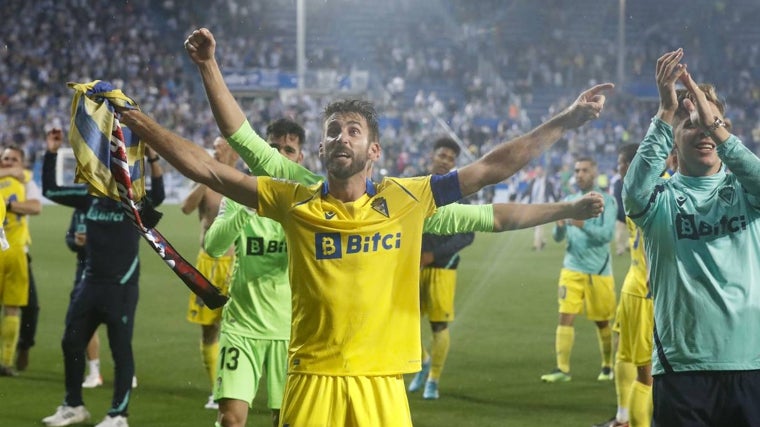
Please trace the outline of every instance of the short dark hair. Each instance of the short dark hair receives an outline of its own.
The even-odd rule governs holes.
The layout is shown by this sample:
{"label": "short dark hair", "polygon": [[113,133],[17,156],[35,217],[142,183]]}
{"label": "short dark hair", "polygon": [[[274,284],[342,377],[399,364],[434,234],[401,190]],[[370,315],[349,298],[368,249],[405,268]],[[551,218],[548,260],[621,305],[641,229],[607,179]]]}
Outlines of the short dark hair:
{"label": "short dark hair", "polygon": [[631,163],[631,162],[635,155],[638,149],[640,144],[636,143],[631,143],[621,146],[618,151],[618,154],[622,156],[623,160],[627,163]]}
{"label": "short dark hair", "polygon": [[446,148],[450,149],[454,152],[457,157],[460,155],[461,149],[459,145],[453,138],[445,136],[446,137],[441,137],[436,140],[434,144],[434,152],[440,148]]}
{"label": "short dark hair", "polygon": [[583,156],[576,158],[575,162],[588,162],[592,164],[592,166],[597,167],[597,161],[593,158],[589,156]]}
{"label": "short dark hair", "polygon": [[356,99],[346,99],[342,100],[334,101],[327,105],[323,113],[323,123],[330,117],[335,114],[349,114],[353,113],[361,115],[367,123],[370,132],[369,136],[370,142],[379,142],[379,128],[378,115],[373,103],[369,101]]}
{"label": "short dark hair", "polygon": [[281,118],[269,124],[266,129],[266,134],[267,138],[279,138],[288,135],[294,135],[298,137],[298,142],[299,146],[302,146],[305,140],[305,130],[301,125],[293,120],[286,118]]}

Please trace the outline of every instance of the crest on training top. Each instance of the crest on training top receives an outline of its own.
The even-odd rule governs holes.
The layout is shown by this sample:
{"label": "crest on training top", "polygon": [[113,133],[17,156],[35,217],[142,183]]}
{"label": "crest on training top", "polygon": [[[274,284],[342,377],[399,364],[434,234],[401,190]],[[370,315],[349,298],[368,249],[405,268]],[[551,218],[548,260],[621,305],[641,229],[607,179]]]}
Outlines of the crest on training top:
{"label": "crest on training top", "polygon": [[719,198],[729,205],[733,204],[735,196],[735,188],[732,186],[726,186],[721,188],[718,192]]}
{"label": "crest on training top", "polygon": [[388,209],[386,200],[382,197],[376,199],[374,199],[371,204],[371,205],[373,209],[386,217],[389,217]]}

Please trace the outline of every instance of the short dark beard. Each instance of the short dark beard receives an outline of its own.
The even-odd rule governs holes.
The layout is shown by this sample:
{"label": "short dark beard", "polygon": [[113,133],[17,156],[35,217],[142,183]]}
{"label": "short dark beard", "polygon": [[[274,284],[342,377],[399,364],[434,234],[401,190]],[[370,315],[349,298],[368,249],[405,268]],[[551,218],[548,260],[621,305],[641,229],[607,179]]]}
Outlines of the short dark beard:
{"label": "short dark beard", "polygon": [[347,179],[355,175],[360,172],[364,172],[368,160],[358,161],[354,158],[350,166],[346,167],[342,167],[334,166],[334,163],[331,164],[326,157],[323,160],[323,164],[329,176],[339,179]]}

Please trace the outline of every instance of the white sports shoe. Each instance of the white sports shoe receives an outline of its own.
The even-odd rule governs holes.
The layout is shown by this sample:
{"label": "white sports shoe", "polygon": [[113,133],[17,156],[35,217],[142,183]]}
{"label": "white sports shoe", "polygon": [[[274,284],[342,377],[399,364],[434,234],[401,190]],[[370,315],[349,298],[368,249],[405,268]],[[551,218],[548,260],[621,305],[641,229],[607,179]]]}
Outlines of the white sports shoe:
{"label": "white sports shoe", "polygon": [[136,376],[133,376],[132,381],[132,389],[137,388],[138,384]]}
{"label": "white sports shoe", "polygon": [[219,406],[217,402],[214,401],[214,399],[213,395],[209,395],[207,403],[203,407],[207,409],[218,410]]}
{"label": "white sports shoe", "polygon": [[82,384],[82,387],[87,388],[94,388],[103,385],[103,379],[100,374],[96,374],[90,373],[85,378]]}
{"label": "white sports shoe", "polygon": [[43,418],[41,421],[49,427],[61,427],[84,422],[90,420],[90,415],[86,408],[82,405],[76,407],[66,406],[63,405],[58,407],[53,415]]}
{"label": "white sports shoe", "polygon": [[128,427],[127,418],[123,416],[107,416],[99,424],[94,427]]}

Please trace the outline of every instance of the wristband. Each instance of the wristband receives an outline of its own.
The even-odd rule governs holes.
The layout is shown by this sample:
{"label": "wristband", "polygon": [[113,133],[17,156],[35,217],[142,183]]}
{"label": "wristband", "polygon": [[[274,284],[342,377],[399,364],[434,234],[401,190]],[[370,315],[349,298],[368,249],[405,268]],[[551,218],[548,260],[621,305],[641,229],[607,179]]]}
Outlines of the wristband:
{"label": "wristband", "polygon": [[150,158],[148,159],[148,163],[152,163],[151,164],[156,162],[161,158],[158,156],[154,156],[156,157]]}
{"label": "wristband", "polygon": [[725,128],[726,127],[726,123],[720,118],[716,116],[714,122],[708,127],[704,131],[705,135],[711,137],[714,135],[714,131],[718,128],[721,127]]}

